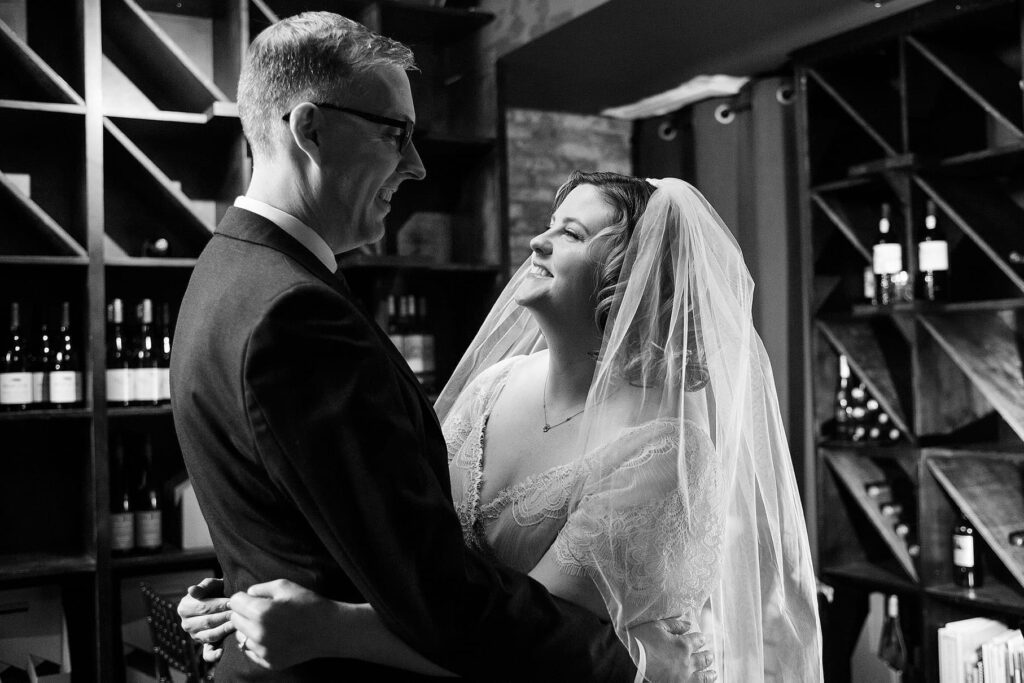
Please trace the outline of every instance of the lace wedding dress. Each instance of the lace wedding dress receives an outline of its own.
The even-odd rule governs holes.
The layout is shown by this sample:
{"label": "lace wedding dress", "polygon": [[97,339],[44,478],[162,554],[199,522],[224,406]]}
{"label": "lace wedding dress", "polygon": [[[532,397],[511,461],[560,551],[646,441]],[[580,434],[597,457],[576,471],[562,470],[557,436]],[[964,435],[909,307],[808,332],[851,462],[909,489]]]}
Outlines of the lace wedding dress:
{"label": "lace wedding dress", "polygon": [[[615,470],[599,474],[594,465],[600,454],[586,455],[529,477],[500,491],[489,500],[482,500],[483,483],[487,473],[486,432],[490,413],[512,373],[526,357],[519,356],[503,360],[479,375],[456,402],[444,422],[453,495],[467,545],[479,549],[495,561],[527,573],[535,567],[553,543],[560,570],[574,576],[599,574],[620,585],[619,590],[645,606],[644,621],[680,615],[696,623],[717,579],[722,537],[721,509],[710,493],[718,490],[714,448],[708,436],[694,422],[680,431],[677,420],[657,420],[626,431],[608,446],[622,454]],[[685,506],[674,480],[680,432],[684,435],[689,498]],[[628,473],[628,484],[609,492],[607,478]]]}

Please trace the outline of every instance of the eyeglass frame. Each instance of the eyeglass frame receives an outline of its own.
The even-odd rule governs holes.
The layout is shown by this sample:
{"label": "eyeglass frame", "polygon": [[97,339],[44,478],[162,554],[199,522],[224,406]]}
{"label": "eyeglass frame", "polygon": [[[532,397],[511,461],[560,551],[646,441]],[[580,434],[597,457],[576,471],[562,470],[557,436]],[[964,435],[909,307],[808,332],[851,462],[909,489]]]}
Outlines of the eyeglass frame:
{"label": "eyeglass frame", "polygon": [[[413,121],[396,119],[333,104],[321,102],[310,102],[318,107],[350,114],[371,122],[389,126],[402,130],[402,135],[399,141],[398,150],[400,154],[404,153],[411,141],[415,126]],[[290,117],[290,111],[282,116],[283,121],[288,122]]]}

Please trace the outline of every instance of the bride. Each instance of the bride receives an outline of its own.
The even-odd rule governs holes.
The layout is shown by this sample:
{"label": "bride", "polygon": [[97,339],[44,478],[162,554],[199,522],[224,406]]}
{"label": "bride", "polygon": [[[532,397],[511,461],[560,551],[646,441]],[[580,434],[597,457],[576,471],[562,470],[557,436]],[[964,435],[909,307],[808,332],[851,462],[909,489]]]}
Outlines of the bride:
{"label": "bride", "polygon": [[[821,639],[807,535],[767,355],[751,321],[752,282],[736,242],[708,201],[690,185],[675,179],[647,181],[611,173],[576,173],[557,192],[551,223],[529,243],[533,253],[505,289],[435,405],[447,439],[452,492],[467,544],[543,583],[551,593],[577,603],[610,620],[641,670],[660,680],[682,680],[709,681],[821,681]],[[220,586],[208,579],[180,602],[183,626],[201,641],[217,641],[233,630],[247,657],[266,667],[279,668],[320,656],[364,658],[431,675],[446,674],[385,629],[370,606],[332,602],[285,580],[257,585],[226,600],[213,598]],[[686,657],[644,635],[647,628],[668,628],[676,618],[700,632],[710,651]]]}

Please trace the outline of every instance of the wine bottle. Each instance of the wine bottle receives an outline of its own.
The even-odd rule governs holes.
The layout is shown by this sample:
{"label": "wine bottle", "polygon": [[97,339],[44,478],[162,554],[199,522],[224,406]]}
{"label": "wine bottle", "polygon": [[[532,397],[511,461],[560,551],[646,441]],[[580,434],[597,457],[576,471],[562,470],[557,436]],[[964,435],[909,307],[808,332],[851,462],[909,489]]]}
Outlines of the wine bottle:
{"label": "wine bottle", "polygon": [[142,300],[137,307],[136,312],[139,327],[136,345],[133,355],[133,405],[159,405],[160,399],[159,391],[160,379],[159,356],[156,350],[156,344],[153,326],[152,301],[148,298]]}
{"label": "wine bottle", "polygon": [[401,328],[401,322],[396,307],[396,300],[395,295],[389,294],[387,298],[387,309],[388,313],[387,326],[387,335],[397,350],[404,356],[404,335]]}
{"label": "wine bottle", "polygon": [[883,623],[881,636],[878,648],[878,655],[894,672],[902,672],[906,665],[907,657],[907,648],[899,620],[899,604],[897,595],[890,595],[887,600],[885,617]]}
{"label": "wine bottle", "polygon": [[973,526],[962,513],[952,531],[952,555],[954,579],[956,585],[965,588],[976,588],[982,586],[982,578],[975,545],[976,532]]}
{"label": "wine bottle", "polygon": [[863,285],[863,296],[865,301],[872,305],[878,305],[877,294],[873,265],[869,265],[864,268]]}
{"label": "wine bottle", "polygon": [[842,441],[850,440],[852,426],[851,421],[850,389],[851,375],[847,357],[841,353],[839,357],[839,373],[834,401],[835,421],[835,439]]}
{"label": "wine bottle", "polygon": [[935,204],[933,200],[928,200],[926,205],[925,228],[924,236],[918,243],[919,256],[918,265],[920,276],[920,296],[927,301],[944,301],[948,299],[948,276],[949,268],[948,245],[946,241],[942,239],[937,230],[937,220]]}
{"label": "wine bottle", "polygon": [[21,327],[21,311],[19,302],[12,302],[10,309],[10,326],[4,349],[4,353],[0,367],[0,406],[5,410],[24,410],[29,408],[32,403],[32,376],[24,337]]}
{"label": "wine bottle", "polygon": [[70,302],[64,301],[61,305],[61,322],[56,337],[49,370],[49,384],[50,402],[56,407],[71,407],[82,403],[83,392],[81,367],[70,318]]}
{"label": "wine bottle", "polygon": [[141,552],[158,552],[162,546],[162,510],[157,478],[155,472],[152,442],[151,436],[147,434],[143,446],[143,456],[140,464],[142,472],[139,486],[137,491],[135,519],[135,548]]}
{"label": "wine bottle", "polygon": [[108,313],[109,330],[107,344],[107,357],[106,380],[107,401],[110,405],[121,406],[131,405],[133,398],[134,380],[130,355],[123,328],[123,303],[121,299],[116,298],[111,301]]}
{"label": "wine bottle", "polygon": [[897,301],[896,282],[896,276],[902,269],[902,246],[897,242],[891,242],[890,204],[883,203],[878,228],[878,241],[873,248],[873,268],[875,276],[875,283],[876,297],[878,304],[884,306],[891,305]]}
{"label": "wine bottle", "polygon": [[38,332],[36,336],[36,346],[31,364],[32,372],[32,403],[35,408],[45,408],[50,404],[49,385],[49,369],[52,361],[53,347],[53,340],[49,331],[50,327],[45,315],[40,321]]}
{"label": "wine bottle", "polygon": [[122,555],[132,552],[135,547],[135,509],[131,486],[132,478],[129,464],[126,460],[123,439],[119,434],[113,440],[113,460],[111,464],[111,495],[110,508],[111,530],[111,549],[114,554]]}
{"label": "wine bottle", "polygon": [[170,318],[170,305],[164,301],[161,305],[160,326],[160,344],[158,352],[159,388],[158,395],[161,404],[170,404],[170,361],[172,332]]}
{"label": "wine bottle", "polygon": [[435,338],[432,332],[428,316],[427,297],[420,297],[418,309],[419,319],[419,326],[422,337],[423,359],[423,371],[421,380],[425,388],[429,391],[433,389],[436,378]]}
{"label": "wine bottle", "polygon": [[405,358],[411,370],[420,379],[424,370],[423,337],[417,314],[416,299],[413,295],[404,296],[405,304],[404,316],[407,322],[404,344]]}

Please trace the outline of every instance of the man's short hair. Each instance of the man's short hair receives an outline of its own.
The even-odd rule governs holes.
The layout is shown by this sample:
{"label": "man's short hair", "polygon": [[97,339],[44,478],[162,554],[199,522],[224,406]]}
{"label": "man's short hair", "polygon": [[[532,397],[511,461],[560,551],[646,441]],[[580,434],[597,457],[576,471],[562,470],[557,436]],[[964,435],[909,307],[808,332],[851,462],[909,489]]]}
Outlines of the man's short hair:
{"label": "man's short hair", "polygon": [[240,75],[237,100],[243,131],[256,157],[272,156],[276,136],[286,135],[281,117],[299,102],[332,102],[347,88],[359,88],[359,75],[380,66],[396,66],[406,70],[415,69],[413,53],[408,47],[392,39],[376,34],[357,22],[330,12],[306,12],[281,20],[262,31],[252,42],[247,51]]}

